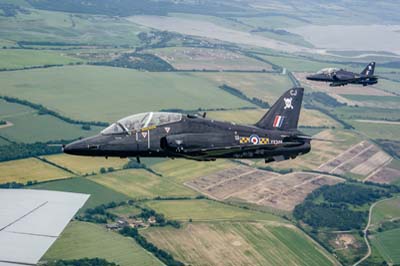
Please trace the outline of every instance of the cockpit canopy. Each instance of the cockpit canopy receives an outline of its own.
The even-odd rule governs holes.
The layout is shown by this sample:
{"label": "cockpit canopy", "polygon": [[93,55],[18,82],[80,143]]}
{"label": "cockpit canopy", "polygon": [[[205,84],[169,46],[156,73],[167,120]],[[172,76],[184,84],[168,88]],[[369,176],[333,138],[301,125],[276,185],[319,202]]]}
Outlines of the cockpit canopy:
{"label": "cockpit canopy", "polygon": [[178,113],[158,112],[148,112],[146,113],[141,113],[129,116],[121,119],[115,123],[114,123],[102,131],[101,130],[101,134],[105,135],[114,134],[118,134],[126,132],[139,131],[143,128],[162,125],[180,121],[182,118],[182,114]]}
{"label": "cockpit canopy", "polygon": [[339,68],[324,68],[317,72],[317,74],[331,74],[338,71],[343,70]]}

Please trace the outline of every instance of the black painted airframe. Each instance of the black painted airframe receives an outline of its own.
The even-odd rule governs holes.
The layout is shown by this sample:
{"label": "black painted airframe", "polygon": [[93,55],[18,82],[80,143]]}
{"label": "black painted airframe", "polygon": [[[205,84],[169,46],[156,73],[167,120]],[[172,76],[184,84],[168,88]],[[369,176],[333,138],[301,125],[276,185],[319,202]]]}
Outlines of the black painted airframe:
{"label": "black painted airframe", "polygon": [[247,158],[251,159],[262,158],[267,162],[291,159],[309,152],[311,148],[311,137],[304,134],[297,129],[304,90],[303,88],[292,88],[284,93],[256,125],[240,125],[235,123],[212,120],[199,115],[186,115],[178,113],[156,112],[141,113],[124,118],[106,128],[98,135],[73,142],[67,145],[63,149],[65,153],[77,155],[95,156],[134,157],[140,162],[140,157],[157,157],[184,158],[202,161],[210,161],[220,158]]}
{"label": "black painted airframe", "polygon": [[321,70],[315,74],[312,74],[306,77],[309,80],[326,82],[330,82],[330,86],[334,87],[347,85],[348,84],[360,84],[364,86],[372,85],[378,83],[378,77],[374,75],[375,66],[375,62],[370,62],[360,74],[351,72],[343,69],[331,68],[326,68]]}

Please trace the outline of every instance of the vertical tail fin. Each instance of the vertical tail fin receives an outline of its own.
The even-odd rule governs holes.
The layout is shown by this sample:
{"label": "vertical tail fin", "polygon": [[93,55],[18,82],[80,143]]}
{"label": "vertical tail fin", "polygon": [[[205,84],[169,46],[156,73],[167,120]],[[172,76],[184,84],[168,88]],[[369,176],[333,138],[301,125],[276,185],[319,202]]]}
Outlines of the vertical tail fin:
{"label": "vertical tail fin", "polygon": [[261,119],[255,126],[266,129],[271,129],[284,130],[297,129],[298,122],[301,108],[304,91],[304,89],[299,87],[295,87],[285,92],[278,100]]}
{"label": "vertical tail fin", "polygon": [[366,68],[359,74],[367,76],[372,76],[374,75],[375,63],[376,62],[373,62],[369,63],[366,67]]}

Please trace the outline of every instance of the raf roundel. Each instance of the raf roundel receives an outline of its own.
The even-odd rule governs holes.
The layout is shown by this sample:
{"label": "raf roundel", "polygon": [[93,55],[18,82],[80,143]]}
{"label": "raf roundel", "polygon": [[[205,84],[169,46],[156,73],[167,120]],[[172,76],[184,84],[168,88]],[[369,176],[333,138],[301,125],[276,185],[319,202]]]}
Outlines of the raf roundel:
{"label": "raf roundel", "polygon": [[256,145],[257,143],[258,145],[260,140],[258,135],[251,135],[250,137],[250,141],[251,143]]}

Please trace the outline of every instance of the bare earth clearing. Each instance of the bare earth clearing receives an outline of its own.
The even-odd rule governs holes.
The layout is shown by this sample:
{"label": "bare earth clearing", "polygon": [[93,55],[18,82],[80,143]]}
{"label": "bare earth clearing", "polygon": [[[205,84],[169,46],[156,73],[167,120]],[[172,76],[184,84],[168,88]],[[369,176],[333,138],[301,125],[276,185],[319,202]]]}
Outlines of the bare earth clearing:
{"label": "bare earth clearing", "polygon": [[228,70],[253,71],[270,70],[272,69],[271,65],[258,61],[252,58],[247,57],[240,54],[220,49],[199,48],[189,47],[173,47],[175,48],[170,48],[149,50],[148,52],[158,56],[172,65],[177,69],[184,70],[219,70],[217,71]]}
{"label": "bare earth clearing", "polygon": [[238,167],[220,171],[207,176],[201,177],[191,181],[186,182],[185,185],[217,200],[238,199],[251,203],[259,205],[266,206],[281,210],[290,211],[306,197],[309,193],[323,185],[333,185],[344,180],[333,176],[302,172],[296,172],[283,175],[276,173],[244,166],[238,166]]}
{"label": "bare earth clearing", "polygon": [[328,162],[321,165],[318,169],[319,171],[342,175],[348,173],[354,174],[375,182],[380,182],[391,178],[385,174],[391,174],[385,167],[392,159],[389,155],[384,152],[377,146],[367,141],[362,141]]}

